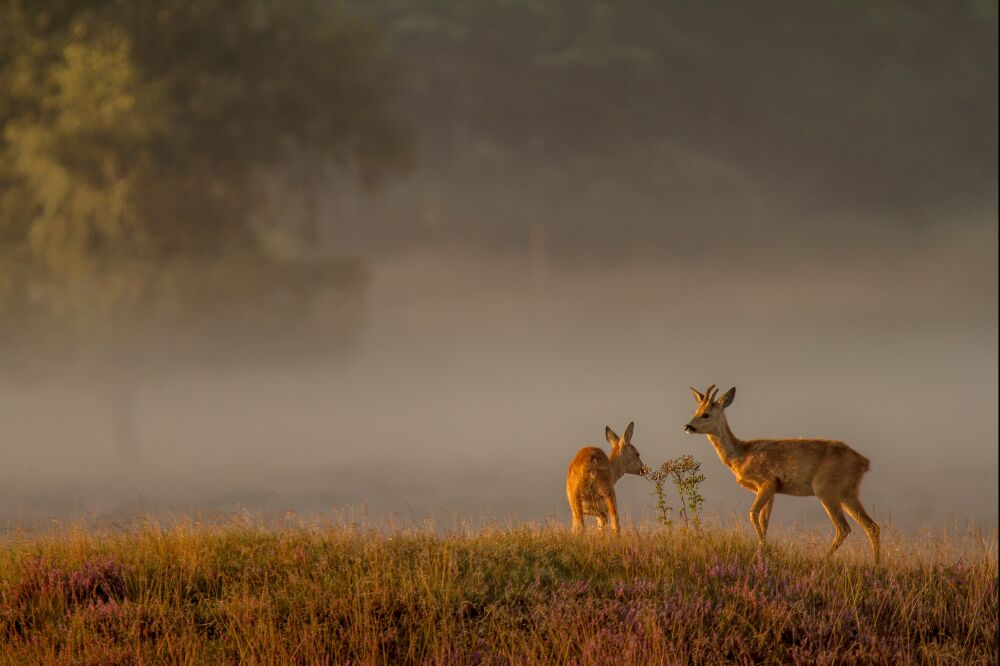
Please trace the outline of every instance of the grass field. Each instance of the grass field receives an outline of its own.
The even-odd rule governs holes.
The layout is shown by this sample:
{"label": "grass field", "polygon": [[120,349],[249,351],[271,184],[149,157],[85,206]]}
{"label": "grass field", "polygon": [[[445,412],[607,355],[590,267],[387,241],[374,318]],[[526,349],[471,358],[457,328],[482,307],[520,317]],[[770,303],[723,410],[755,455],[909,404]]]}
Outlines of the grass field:
{"label": "grass field", "polygon": [[820,557],[829,534],[786,532],[761,552],[742,528],[716,523],[701,533],[645,527],[614,538],[595,534],[575,538],[562,526],[521,525],[470,529],[372,529],[291,522],[263,525],[245,519],[210,525],[191,519],[164,526],[148,523],[126,528],[61,526],[41,532],[8,532],[0,542],[0,661],[13,663],[92,664],[169,663],[449,664],[564,663],[595,664],[748,663],[802,664],[897,663],[981,664],[997,662],[998,585],[996,532],[929,531],[901,534],[885,529],[886,562],[874,567],[859,529],[832,562]]}

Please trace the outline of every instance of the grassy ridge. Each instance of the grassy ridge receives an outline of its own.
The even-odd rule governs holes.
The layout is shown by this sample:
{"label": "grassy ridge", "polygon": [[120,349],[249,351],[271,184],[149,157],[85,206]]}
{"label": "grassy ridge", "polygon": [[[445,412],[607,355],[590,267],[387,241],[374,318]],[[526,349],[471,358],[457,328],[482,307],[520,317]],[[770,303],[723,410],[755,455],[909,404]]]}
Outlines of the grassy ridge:
{"label": "grassy ridge", "polygon": [[998,598],[996,533],[985,540],[935,534],[887,537],[888,563],[878,568],[863,556],[863,543],[828,563],[817,557],[820,547],[804,537],[780,540],[762,553],[745,533],[719,526],[700,535],[658,530],[628,531],[617,539],[596,535],[575,538],[562,527],[526,526],[438,533],[431,530],[366,531],[344,527],[205,525],[190,522],[166,527],[148,526],[124,530],[65,529],[47,536],[8,536],[0,547],[0,661],[16,663],[463,663],[803,663],[996,663]]}

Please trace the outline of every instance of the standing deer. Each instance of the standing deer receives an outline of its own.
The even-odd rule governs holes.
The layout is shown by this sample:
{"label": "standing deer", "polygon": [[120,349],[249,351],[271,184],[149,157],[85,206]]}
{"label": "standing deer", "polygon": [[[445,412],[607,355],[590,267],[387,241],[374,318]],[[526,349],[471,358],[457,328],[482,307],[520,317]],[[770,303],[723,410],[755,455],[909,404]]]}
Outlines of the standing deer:
{"label": "standing deer", "polygon": [[869,468],[869,460],[842,442],[816,439],[783,439],[742,441],[736,438],[728,424],[724,410],[732,404],[735,396],[735,386],[716,401],[717,390],[713,384],[703,394],[691,388],[697,404],[694,416],[684,428],[687,433],[706,434],[722,462],[732,471],[740,485],[756,493],[750,512],[750,519],[762,544],[765,539],[774,497],[777,493],[798,496],[816,496],[822,504],[835,528],[836,534],[827,554],[832,555],[851,531],[844,514],[845,510],[867,533],[876,563],[880,557],[880,529],[865,510],[859,498],[859,488],[862,477]]}
{"label": "standing deer", "polygon": [[606,437],[612,448],[610,458],[600,447],[587,447],[580,449],[569,466],[567,481],[567,494],[573,518],[573,530],[578,533],[584,529],[584,515],[595,516],[602,530],[610,516],[611,528],[616,532],[620,532],[614,484],[626,473],[643,475],[646,470],[637,450],[630,442],[635,423],[630,422],[621,438],[606,425]]}

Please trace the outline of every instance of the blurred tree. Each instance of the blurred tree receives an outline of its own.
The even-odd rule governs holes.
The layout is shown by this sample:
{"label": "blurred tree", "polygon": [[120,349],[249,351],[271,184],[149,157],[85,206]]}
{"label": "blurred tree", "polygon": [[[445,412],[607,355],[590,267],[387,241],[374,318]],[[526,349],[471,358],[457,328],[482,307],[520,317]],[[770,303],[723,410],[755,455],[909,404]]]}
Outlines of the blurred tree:
{"label": "blurred tree", "polygon": [[[266,239],[289,229],[288,215],[267,196],[267,192],[293,193],[308,202],[321,184],[318,175],[333,165],[353,172],[368,186],[405,162],[407,139],[390,106],[395,77],[371,28],[324,4],[303,0],[139,0],[57,0],[45,3],[0,0],[0,331],[10,352],[15,338],[31,343],[35,361],[42,338],[51,343],[45,359],[63,372],[82,359],[76,348],[80,339],[92,341],[84,366],[99,368],[106,377],[115,408],[116,438],[123,451],[130,450],[132,400],[141,363],[160,350],[201,362],[243,362],[259,356],[264,342],[269,356],[292,353],[309,335],[334,336],[351,326],[365,275],[359,262],[334,258],[319,242],[313,205],[301,206],[299,253],[276,255]],[[294,186],[276,190],[267,184],[283,180]]]}
{"label": "blurred tree", "polygon": [[[448,234],[464,223],[495,241],[526,238],[537,223],[567,226],[550,232],[553,247],[567,247],[613,215],[641,228],[643,239],[672,226],[684,237],[684,223],[719,224],[730,233],[753,223],[758,203],[767,203],[758,215],[827,224],[833,216],[907,227],[942,211],[996,205],[997,119],[997,3],[980,0],[890,0],[878,3],[838,0],[745,2],[484,0],[457,3],[431,0],[348,0],[352,9],[384,28],[388,50],[406,65],[405,95],[420,132],[420,153],[427,177],[411,196],[435,198],[438,218],[455,221]],[[512,189],[517,190],[518,210],[507,209]],[[409,199],[400,203],[402,212],[421,207]]]}

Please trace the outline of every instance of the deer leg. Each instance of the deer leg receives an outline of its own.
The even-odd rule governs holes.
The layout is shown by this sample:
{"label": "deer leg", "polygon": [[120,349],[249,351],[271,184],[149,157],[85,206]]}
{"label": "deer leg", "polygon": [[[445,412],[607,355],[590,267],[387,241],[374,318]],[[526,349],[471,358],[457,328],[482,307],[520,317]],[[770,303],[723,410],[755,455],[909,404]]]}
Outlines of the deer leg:
{"label": "deer leg", "polygon": [[615,533],[619,535],[620,531],[619,522],[617,510],[615,493],[612,489],[605,495],[603,497],[612,528]]}
{"label": "deer leg", "polygon": [[599,529],[604,530],[607,522],[606,514],[600,514],[595,516],[598,524]]}
{"label": "deer leg", "polygon": [[849,534],[851,530],[839,501],[820,497],[821,502],[835,528],[836,532],[835,537],[827,553],[827,557],[830,557],[840,546]]}
{"label": "deer leg", "polygon": [[572,525],[574,534],[584,531],[583,509],[581,500],[578,496],[571,492],[568,495],[569,502],[572,515]]}
{"label": "deer leg", "polygon": [[869,539],[876,564],[880,563],[880,529],[878,525],[867,513],[858,497],[854,497],[843,502],[843,507],[846,511],[865,531]]}
{"label": "deer leg", "polygon": [[750,519],[757,532],[760,542],[764,543],[766,532],[766,528],[761,521],[761,513],[765,506],[769,506],[773,499],[777,486],[776,482],[772,480],[759,486],[755,500],[750,510]]}
{"label": "deer leg", "polygon": [[769,521],[774,501],[773,495],[772,497],[764,506],[760,514],[759,520],[764,537],[765,539],[768,529]]}

